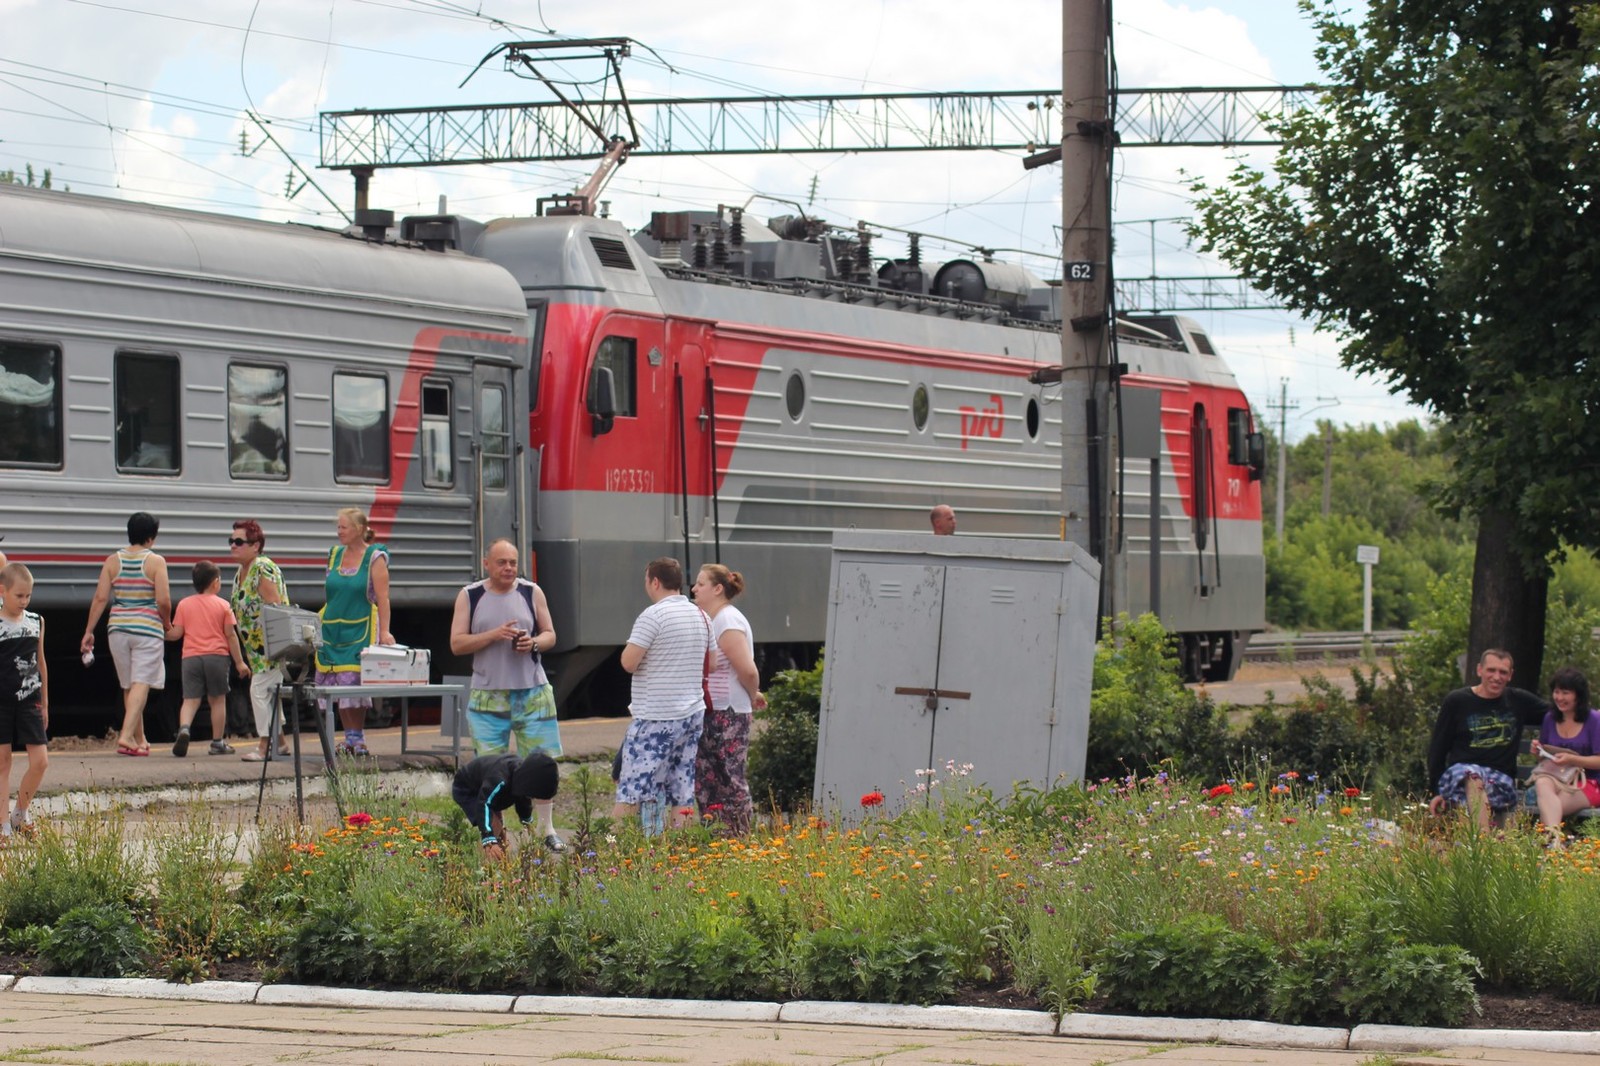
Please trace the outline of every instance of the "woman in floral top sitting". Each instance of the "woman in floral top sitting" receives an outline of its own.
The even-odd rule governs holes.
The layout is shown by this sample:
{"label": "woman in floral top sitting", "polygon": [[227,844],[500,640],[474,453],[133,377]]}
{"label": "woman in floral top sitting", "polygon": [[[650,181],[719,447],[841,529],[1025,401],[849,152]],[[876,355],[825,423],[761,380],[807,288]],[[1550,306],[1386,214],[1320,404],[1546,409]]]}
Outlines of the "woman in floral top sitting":
{"label": "woman in floral top sitting", "polygon": [[[261,611],[263,604],[286,604],[289,600],[280,568],[264,554],[265,534],[256,519],[244,519],[234,523],[229,541],[232,557],[239,567],[234,580],[230,602],[238,624],[241,646],[252,672],[250,692],[259,742],[257,748],[243,755],[244,761],[264,761],[270,759],[269,740],[272,723],[278,707],[278,689],[282,682],[282,669],[266,657]],[[279,755],[288,754],[280,737]]]}

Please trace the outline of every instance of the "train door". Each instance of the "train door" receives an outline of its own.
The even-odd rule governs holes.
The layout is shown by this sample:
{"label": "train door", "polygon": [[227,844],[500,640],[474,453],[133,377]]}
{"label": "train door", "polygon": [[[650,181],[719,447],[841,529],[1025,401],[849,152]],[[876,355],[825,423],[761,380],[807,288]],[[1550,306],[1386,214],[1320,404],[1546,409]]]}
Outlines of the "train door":
{"label": "train door", "polygon": [[[681,539],[674,500],[676,449],[672,445],[675,408],[673,369],[665,357],[662,323],[658,320],[610,314],[596,328],[589,366],[586,401],[591,433],[590,469],[578,471],[579,483],[602,493],[606,501],[597,521],[625,520],[627,528],[617,528],[607,539],[635,539],[648,544],[648,551],[658,554]],[[631,497],[648,506],[623,506],[620,497]]]}
{"label": "train door", "polygon": [[529,558],[526,530],[519,507],[526,494],[525,431],[517,433],[517,426],[526,426],[526,419],[518,419],[515,413],[526,410],[524,375],[503,365],[474,364],[471,399],[459,406],[467,417],[463,419],[463,433],[470,439],[476,476],[473,483],[476,545],[479,558],[489,543],[501,537],[509,537],[517,545],[525,566]]}
{"label": "train door", "polygon": [[710,442],[714,432],[713,396],[709,377],[711,349],[714,338],[711,322],[673,318],[668,321],[666,339],[673,376],[673,397],[667,450],[674,458],[673,480],[678,489],[674,502],[677,532],[684,554],[685,568],[690,572],[707,562],[719,561],[715,532],[711,530],[711,498],[717,485]]}

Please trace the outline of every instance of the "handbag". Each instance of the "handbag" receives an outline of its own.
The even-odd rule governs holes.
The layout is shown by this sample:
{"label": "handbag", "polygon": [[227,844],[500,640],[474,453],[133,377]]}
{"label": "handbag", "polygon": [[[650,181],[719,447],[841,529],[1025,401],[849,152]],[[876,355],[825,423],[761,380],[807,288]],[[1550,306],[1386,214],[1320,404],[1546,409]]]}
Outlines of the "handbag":
{"label": "handbag", "polygon": [[[1530,782],[1537,777],[1543,776],[1553,778],[1559,787],[1570,790],[1581,790],[1586,782],[1586,774],[1582,767],[1574,765],[1560,766],[1548,759],[1541,757],[1531,771],[1529,775]],[[1567,749],[1546,745],[1541,749],[1545,751],[1570,753]]]}

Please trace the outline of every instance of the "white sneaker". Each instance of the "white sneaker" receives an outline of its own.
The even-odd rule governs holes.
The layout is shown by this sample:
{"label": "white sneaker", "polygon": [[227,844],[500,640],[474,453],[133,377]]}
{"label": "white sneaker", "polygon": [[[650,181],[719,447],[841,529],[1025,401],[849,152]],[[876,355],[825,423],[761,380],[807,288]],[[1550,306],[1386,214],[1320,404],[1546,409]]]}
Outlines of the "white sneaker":
{"label": "white sneaker", "polygon": [[25,830],[32,829],[34,825],[30,809],[13,810],[6,824],[10,828],[16,830]]}

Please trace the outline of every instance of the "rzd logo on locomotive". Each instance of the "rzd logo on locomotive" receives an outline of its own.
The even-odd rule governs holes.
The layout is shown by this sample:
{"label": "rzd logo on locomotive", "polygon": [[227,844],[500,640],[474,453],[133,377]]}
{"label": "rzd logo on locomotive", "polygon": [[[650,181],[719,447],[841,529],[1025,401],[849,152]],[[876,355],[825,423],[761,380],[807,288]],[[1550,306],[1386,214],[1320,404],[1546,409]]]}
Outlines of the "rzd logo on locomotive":
{"label": "rzd logo on locomotive", "polygon": [[980,409],[970,406],[963,406],[959,409],[961,430],[961,446],[964,451],[972,439],[985,436],[995,439],[1002,438],[1004,430],[1004,420],[1003,397],[997,394],[991,394],[989,398],[991,403]]}

